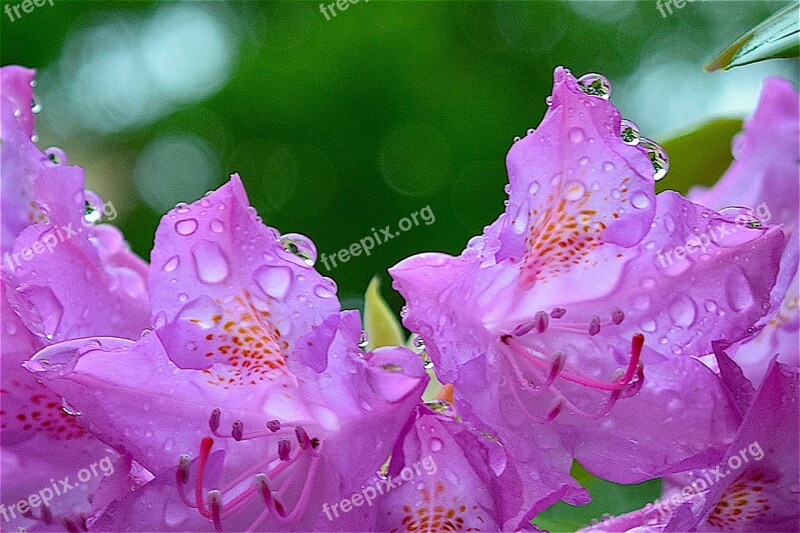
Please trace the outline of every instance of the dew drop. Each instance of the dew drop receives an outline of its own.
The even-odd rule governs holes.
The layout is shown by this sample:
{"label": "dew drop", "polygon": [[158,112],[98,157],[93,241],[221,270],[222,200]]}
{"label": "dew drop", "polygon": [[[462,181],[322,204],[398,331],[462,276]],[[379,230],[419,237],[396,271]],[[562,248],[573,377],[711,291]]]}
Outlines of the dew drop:
{"label": "dew drop", "polygon": [[443,443],[440,439],[436,438],[432,438],[430,442],[430,447],[431,451],[436,452],[440,451],[443,447]]}
{"label": "dew drop", "polygon": [[640,325],[643,331],[651,333],[656,331],[657,327],[656,323],[654,321],[650,320]]}
{"label": "dew drop", "polygon": [[580,166],[586,166],[588,165],[590,161],[588,157],[584,156],[585,157],[581,157],[578,162]]}
{"label": "dew drop", "polygon": [[569,136],[570,140],[574,143],[579,143],[583,141],[585,137],[584,131],[580,128],[572,128],[569,132]]}
{"label": "dew drop", "polygon": [[615,165],[611,162],[604,162],[603,165],[603,169],[608,172],[613,171],[615,167]]}
{"label": "dew drop", "polygon": [[201,282],[212,284],[220,283],[228,277],[230,271],[228,260],[218,243],[206,240],[202,240],[195,244],[191,249],[197,275]]}
{"label": "dew drop", "polygon": [[62,398],[62,406],[61,404],[62,409],[67,415],[74,416],[81,416],[82,414],[81,412],[70,405],[65,398]]}
{"label": "dew drop", "polygon": [[665,177],[669,169],[669,160],[666,152],[660,145],[653,141],[642,136],[639,140],[639,146],[644,149],[645,154],[647,155],[651,162],[654,170],[653,174],[653,178],[655,181],[659,181]]}
{"label": "dew drop", "polygon": [[362,331],[360,335],[359,342],[359,347],[363,350],[367,348],[369,344],[369,335],[365,332],[367,331]]}
{"label": "dew drop", "polygon": [[38,98],[34,95],[31,102],[31,111],[32,113],[37,114],[41,112],[42,110],[42,106]]}
{"label": "dew drop", "polygon": [[295,233],[290,233],[280,237],[279,241],[285,251],[299,258],[305,266],[313,266],[317,258],[317,251],[315,246],[309,238],[303,235]]}
{"label": "dew drop", "polygon": [[734,272],[728,276],[725,285],[725,292],[727,301],[730,307],[736,311],[743,311],[750,307],[754,302],[754,297],[748,281],[741,267],[737,266]]}
{"label": "dew drop", "polygon": [[268,296],[277,300],[283,300],[286,296],[290,289],[293,281],[293,274],[291,268],[284,266],[277,266],[265,265],[258,268],[254,274],[254,280],[261,290]]}
{"label": "dew drop", "polygon": [[587,73],[579,78],[577,81],[582,91],[586,94],[609,100],[611,93],[611,85],[607,78],[600,74],[594,73]]}
{"label": "dew drop", "polygon": [[180,260],[179,256],[174,256],[165,262],[162,268],[163,271],[168,273],[173,271],[180,265]]}
{"label": "dew drop", "polygon": [[210,228],[213,232],[218,233],[222,233],[224,230],[224,226],[223,222],[217,219],[213,219],[210,224]]}
{"label": "dew drop", "polygon": [[582,198],[585,194],[586,190],[584,186],[581,182],[573,181],[566,184],[566,187],[564,197],[568,200],[572,201],[576,201]]}
{"label": "dew drop", "polygon": [[633,146],[639,145],[640,140],[640,134],[638,126],[634,122],[627,120],[622,120],[620,126],[620,136],[624,143]]}
{"label": "dew drop", "polygon": [[67,164],[67,156],[60,148],[52,147],[45,150],[44,153],[48,158],[51,163],[55,165],[62,165]]}
{"label": "dew drop", "polygon": [[631,205],[638,209],[642,209],[646,208],[650,205],[650,201],[646,194],[642,191],[638,191],[632,194],[631,201]]}
{"label": "dew drop", "polygon": [[694,302],[690,297],[683,295],[675,299],[669,306],[668,311],[670,317],[675,325],[680,327],[687,328],[694,324],[697,310]]}
{"label": "dew drop", "polygon": [[183,236],[187,236],[192,235],[196,231],[198,227],[198,223],[195,219],[189,218],[191,219],[184,219],[180,220],[175,223],[175,229],[178,234]]}

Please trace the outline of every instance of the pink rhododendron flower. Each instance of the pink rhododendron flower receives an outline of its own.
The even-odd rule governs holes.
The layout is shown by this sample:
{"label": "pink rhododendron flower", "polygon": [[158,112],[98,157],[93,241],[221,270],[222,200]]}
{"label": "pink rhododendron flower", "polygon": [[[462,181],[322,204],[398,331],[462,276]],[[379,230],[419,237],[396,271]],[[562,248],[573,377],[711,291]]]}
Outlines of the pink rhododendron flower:
{"label": "pink rhododendron flower", "polygon": [[797,164],[800,151],[800,114],[797,91],[789,81],[775,78],[766,81],[755,113],[745,124],[745,130],[735,139],[733,149],[736,159],[714,187],[708,189],[697,187],[690,191],[690,199],[714,209],[724,209],[769,225],[780,224],[789,237],[781,261],[777,283],[772,292],[772,306],[770,312],[762,319],[763,327],[755,338],[745,340],[727,349],[754,383],[759,383],[773,357],[777,354],[779,361],[795,367],[800,366],[800,342],[798,338],[799,319],[798,243],[797,228],[800,221],[800,169]]}
{"label": "pink rhododendron flower", "polygon": [[[457,257],[436,253],[419,254],[389,270],[409,306],[404,323],[423,337],[441,380],[453,384],[460,413],[488,426],[522,459],[537,455],[542,438],[579,460],[592,473],[625,484],[709,464],[721,458],[739,422],[718,378],[692,355],[710,354],[712,340],[734,342],[750,335],[752,327],[768,310],[786,237],[780,227],[739,227],[732,218],[690,202],[671,190],[655,196],[654,179],[663,176],[663,156],[655,144],[627,133],[621,138],[621,115],[607,99],[588,93],[568,71],[558,68],[550,107],[539,128],[514,144],[506,157],[510,183],[507,210]],[[687,255],[689,243],[712,230],[724,233],[715,254]]]}
{"label": "pink rhododendron flower", "polygon": [[[800,474],[796,436],[800,430],[798,423],[798,393],[800,384],[798,369],[772,361],[757,393],[740,372],[722,372],[731,393],[745,409],[743,422],[720,464],[711,469],[690,473],[686,478],[688,487],[702,487],[701,491],[687,490],[688,497],[682,497],[680,489],[665,495],[657,504],[635,512],[608,520],[581,530],[586,533],[603,531],[614,532],[701,531],[792,532],[800,530],[800,510],[798,506]],[[723,352],[719,352],[720,367],[738,368]],[[703,480],[702,486],[696,480]]]}
{"label": "pink rhododendron flower", "polygon": [[[328,525],[321,517],[322,504],[339,502],[340,495],[358,491],[387,458],[428,380],[419,358],[405,348],[387,347],[365,354],[360,350],[361,326],[357,312],[340,312],[334,283],[309,266],[314,254],[311,242],[299,236],[283,236],[262,224],[250,206],[239,178],[235,175],[228,184],[192,205],[180,205],[164,217],[156,235],[149,280],[155,330],[137,341],[106,338],[85,339],[57,344],[39,352],[26,366],[83,414],[80,420],[105,442],[154,473],[155,479],[117,502],[97,521],[100,530],[245,530],[305,531]],[[355,513],[343,516],[333,529],[361,529],[370,518]],[[147,512],[155,505],[164,513]]]}
{"label": "pink rhododendron flower", "polygon": [[2,161],[2,314],[3,318],[1,366],[2,474],[0,481],[2,502],[9,505],[47,488],[53,495],[49,504],[22,514],[19,509],[3,508],[3,520],[15,526],[30,527],[41,517],[40,527],[81,527],[83,514],[92,510],[88,500],[101,479],[96,477],[62,494],[53,494],[52,481],[71,477],[74,484],[76,472],[94,462],[113,459],[116,455],[84,429],[76,420],[73,410],[22,367],[22,363],[43,347],[53,342],[97,334],[136,338],[147,324],[146,264],[130,252],[116,228],[92,223],[102,215],[103,203],[89,191],[84,191],[83,169],[67,165],[66,156],[55,147],[42,152],[35,145],[32,80],[35,72],[18,67],[0,68],[1,93],[0,100],[0,157]]}

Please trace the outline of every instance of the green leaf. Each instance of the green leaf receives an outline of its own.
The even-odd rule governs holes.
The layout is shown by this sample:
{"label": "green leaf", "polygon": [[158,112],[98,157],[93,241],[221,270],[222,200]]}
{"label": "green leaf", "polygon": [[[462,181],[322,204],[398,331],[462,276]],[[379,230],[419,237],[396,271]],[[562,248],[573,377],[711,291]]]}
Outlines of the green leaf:
{"label": "green leaf", "polygon": [[666,178],[658,182],[657,186],[659,191],[667,188],[684,193],[693,185],[700,184],[712,186],[732,163],[731,144],[732,137],[741,130],[742,123],[740,119],[721,118],[705,123],[695,129],[678,135],[661,143],[670,157],[670,169]]}
{"label": "green leaf", "polygon": [[710,72],[722,69],[727,70],[734,67],[774,58],[795,58],[800,56],[800,3],[794,1],[745,34],[721,53],[704,68]]}
{"label": "green leaf", "polygon": [[400,323],[380,294],[380,280],[376,275],[370,282],[365,295],[364,317],[365,329],[369,338],[368,350],[370,350],[384,346],[404,346],[404,336]]}
{"label": "green leaf", "polygon": [[642,508],[648,503],[653,503],[661,495],[661,480],[657,479],[631,485],[621,485],[604,480],[593,475],[584,469],[576,460],[570,473],[581,485],[589,491],[593,500],[585,506],[573,506],[560,501],[535,517],[532,522],[538,527],[556,533],[573,532],[588,524],[593,520],[600,520],[604,514],[616,516]]}

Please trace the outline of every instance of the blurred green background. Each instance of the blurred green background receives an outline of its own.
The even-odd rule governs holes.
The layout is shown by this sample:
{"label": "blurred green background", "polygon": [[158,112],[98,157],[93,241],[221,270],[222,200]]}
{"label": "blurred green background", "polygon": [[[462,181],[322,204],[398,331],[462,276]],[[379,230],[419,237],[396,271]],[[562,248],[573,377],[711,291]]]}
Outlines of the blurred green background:
{"label": "blurred green background", "polygon": [[[771,61],[710,75],[701,67],[724,47],[787,2],[695,1],[662,17],[654,1],[414,2],[362,1],[325,18],[316,2],[116,2],[56,0],[12,21],[0,12],[0,62],[39,69],[37,92],[43,108],[37,119],[41,147],[58,146],[68,152],[70,163],[86,167],[88,186],[113,203],[120,216],[116,220],[135,251],[147,259],[159,217],[177,202],[195,200],[239,171],[255,207],[270,226],[311,236],[320,251],[329,255],[429,205],[437,221],[421,225],[326,273],[337,281],[345,307],[360,307],[365,287],[375,273],[384,278],[384,295],[396,312],[403,303],[389,288],[386,269],[411,253],[434,250],[456,253],[503,210],[505,175],[504,156],[514,137],[537,125],[545,111],[554,67],[564,65],[577,75],[598,71],[612,80],[612,101],[651,138],[662,141],[717,117],[742,118],[754,109],[763,78],[777,74],[797,80],[797,61]],[[718,121],[696,134],[667,143],[673,168],[659,187],[685,191],[692,182],[712,182],[730,162],[729,139],[739,127],[738,121]],[[572,511],[563,503],[539,518],[540,526],[568,530],[604,513],[622,513],[657,497],[660,482],[620,488],[576,469],[596,500],[590,507]]]}

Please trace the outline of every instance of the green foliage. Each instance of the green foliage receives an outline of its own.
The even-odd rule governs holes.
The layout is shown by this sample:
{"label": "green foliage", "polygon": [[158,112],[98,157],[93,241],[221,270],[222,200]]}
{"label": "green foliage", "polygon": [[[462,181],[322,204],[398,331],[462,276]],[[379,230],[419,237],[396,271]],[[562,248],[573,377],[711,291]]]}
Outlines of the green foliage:
{"label": "green foliage", "polygon": [[593,520],[599,520],[605,515],[611,515],[616,516],[642,508],[648,503],[654,502],[661,495],[661,479],[656,479],[647,481],[643,483],[630,485],[622,485],[613,483],[594,476],[575,461],[570,473],[592,495],[592,501],[584,506],[572,506],[561,501],[535,517],[532,523],[538,527],[556,533],[573,532],[582,527],[587,525]]}
{"label": "green foliage", "polygon": [[795,58],[800,57],[800,3],[792,2],[757,26],[746,33],[722,52],[704,68],[708,71],[725,70],[735,67],[774,58]]}
{"label": "green foliage", "polygon": [[677,190],[685,194],[691,186],[697,184],[711,186],[723,174],[732,161],[731,148],[731,139],[742,128],[742,121],[738,119],[719,118],[705,123],[696,128],[673,137],[661,143],[670,158],[670,169],[666,179],[656,184],[659,190],[666,188]]}
{"label": "green foliage", "polygon": [[366,291],[364,309],[364,326],[369,338],[368,350],[386,346],[402,346],[404,342],[404,335],[399,322],[380,293],[380,280],[377,276],[372,278]]}

